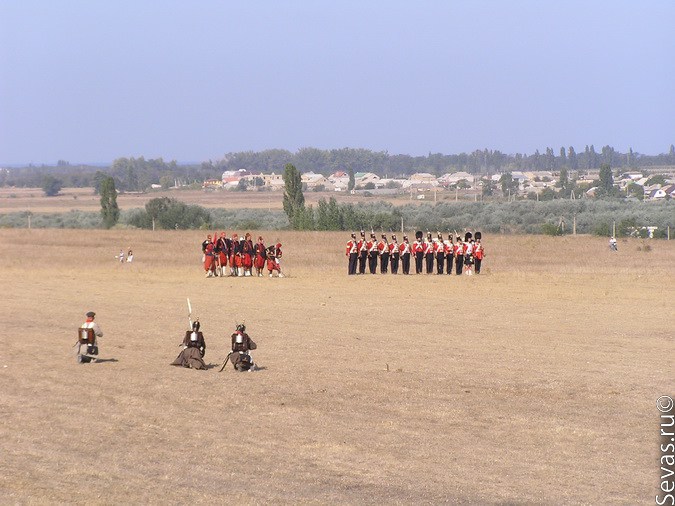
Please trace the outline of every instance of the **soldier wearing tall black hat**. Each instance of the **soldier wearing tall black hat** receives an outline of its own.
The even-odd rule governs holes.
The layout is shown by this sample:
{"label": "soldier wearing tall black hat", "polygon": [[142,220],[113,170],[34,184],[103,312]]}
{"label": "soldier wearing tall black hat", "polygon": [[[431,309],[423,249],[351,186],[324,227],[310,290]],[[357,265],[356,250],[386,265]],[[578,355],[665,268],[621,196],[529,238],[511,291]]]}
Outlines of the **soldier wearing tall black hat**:
{"label": "soldier wearing tall black hat", "polygon": [[428,232],[426,240],[423,244],[424,248],[424,253],[426,265],[426,274],[433,274],[434,250],[434,244],[431,232]]}
{"label": "soldier wearing tall black hat", "polygon": [[381,239],[378,243],[377,247],[380,260],[380,273],[385,275],[388,271],[389,261],[389,253],[390,249],[386,234],[382,234]]}
{"label": "soldier wearing tall black hat", "polygon": [[393,274],[397,274],[398,270],[400,254],[399,244],[398,244],[396,235],[394,233],[392,236],[392,241],[389,245],[391,273]]}
{"label": "soldier wearing tall black hat", "polygon": [[454,261],[454,248],[453,237],[451,233],[448,233],[448,239],[444,242],[445,248],[445,255],[447,267],[447,274],[450,275],[452,274],[453,265]]}
{"label": "soldier wearing tall black hat", "polygon": [[437,270],[437,274],[443,274],[444,270],[445,258],[445,247],[442,234],[438,232],[436,240],[434,244],[434,248],[436,260]]}
{"label": "soldier wearing tall black hat", "polygon": [[404,275],[408,275],[410,271],[410,263],[412,248],[409,242],[407,235],[403,235],[403,242],[399,248],[402,267],[402,271]]}
{"label": "soldier wearing tall black hat", "polygon": [[416,239],[412,246],[412,253],[415,259],[415,268],[416,274],[421,274],[423,271],[424,247],[423,238],[423,233],[420,231],[416,231]]}
{"label": "soldier wearing tall black hat", "polygon": [[346,251],[346,255],[348,258],[348,274],[352,275],[356,274],[356,269],[358,253],[358,244],[355,233],[352,233],[350,239],[347,244]]}
{"label": "soldier wearing tall black hat", "polygon": [[370,239],[367,243],[367,247],[368,265],[370,274],[376,274],[378,259],[378,246],[375,233],[370,233]]}
{"label": "soldier wearing tall black hat", "polygon": [[481,240],[482,237],[480,232],[476,232],[475,236],[476,240],[474,246],[474,260],[475,274],[480,274],[480,272],[482,261],[485,256],[485,252]]}
{"label": "soldier wearing tall black hat", "polygon": [[365,274],[367,258],[368,253],[367,248],[367,242],[365,236],[365,232],[361,229],[360,235],[360,239],[357,244],[358,256],[358,274]]}
{"label": "soldier wearing tall black hat", "polygon": [[454,249],[455,266],[456,274],[460,276],[463,272],[464,260],[464,244],[461,239],[461,235],[457,235],[456,237]]}

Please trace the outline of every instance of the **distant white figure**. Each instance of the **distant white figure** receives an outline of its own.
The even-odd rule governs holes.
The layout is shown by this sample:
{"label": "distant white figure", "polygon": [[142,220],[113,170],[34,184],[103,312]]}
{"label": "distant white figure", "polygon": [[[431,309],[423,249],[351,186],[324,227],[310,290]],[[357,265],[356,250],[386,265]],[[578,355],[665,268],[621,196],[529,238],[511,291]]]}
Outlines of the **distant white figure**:
{"label": "distant white figure", "polygon": [[120,252],[118,258],[121,263],[123,263],[125,261],[124,254],[123,250],[120,250]]}
{"label": "distant white figure", "polygon": [[611,251],[618,251],[617,242],[617,240],[612,235],[609,240],[609,247]]}
{"label": "distant white figure", "polygon": [[133,260],[133,253],[131,247],[128,251],[126,261],[127,263],[131,263]]}

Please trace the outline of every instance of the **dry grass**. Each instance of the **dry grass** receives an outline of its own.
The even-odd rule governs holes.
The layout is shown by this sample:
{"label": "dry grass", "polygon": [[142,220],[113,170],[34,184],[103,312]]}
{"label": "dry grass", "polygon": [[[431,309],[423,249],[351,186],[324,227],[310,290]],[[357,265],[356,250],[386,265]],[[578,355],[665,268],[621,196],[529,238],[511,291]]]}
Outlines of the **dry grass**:
{"label": "dry grass", "polygon": [[[121,209],[143,208],[150,199],[164,197],[175,198],[187,204],[199,205],[206,208],[262,209],[283,210],[283,191],[265,192],[243,192],[221,191],[182,190],[180,191],[160,191],[141,194],[119,194],[117,203]],[[58,196],[46,198],[40,188],[0,188],[0,213],[27,211],[42,213],[51,212],[63,212],[74,210],[96,212],[100,211],[100,196],[95,195],[92,188],[64,188]],[[361,196],[332,192],[305,192],[306,204],[316,206],[320,198],[328,199],[334,196],[339,203],[373,202],[374,200],[391,202],[397,205],[412,203],[423,203],[424,201],[411,200],[405,195],[383,198],[379,196],[375,199]]]}
{"label": "dry grass", "polygon": [[[284,244],[287,279],[205,279],[198,264],[200,232],[0,230],[0,282],[5,286],[0,321],[3,330],[0,351],[0,503],[219,503],[234,499],[247,502],[388,503],[645,503],[654,499],[658,474],[656,397],[673,392],[675,244],[654,240],[651,252],[638,251],[639,241],[621,241],[618,254],[610,254],[605,240],[587,237],[486,237],[485,274],[480,276],[347,276],[343,250],[348,234],[273,232],[263,234]],[[186,323],[186,296],[203,322],[208,347],[206,361],[216,365],[223,359],[234,322],[244,320],[260,348],[255,357],[266,370],[251,374],[170,368]],[[85,311],[94,309],[105,334],[101,344],[101,356],[117,360],[78,366],[70,348]],[[112,256],[131,245],[135,253],[134,265],[119,265]]]}

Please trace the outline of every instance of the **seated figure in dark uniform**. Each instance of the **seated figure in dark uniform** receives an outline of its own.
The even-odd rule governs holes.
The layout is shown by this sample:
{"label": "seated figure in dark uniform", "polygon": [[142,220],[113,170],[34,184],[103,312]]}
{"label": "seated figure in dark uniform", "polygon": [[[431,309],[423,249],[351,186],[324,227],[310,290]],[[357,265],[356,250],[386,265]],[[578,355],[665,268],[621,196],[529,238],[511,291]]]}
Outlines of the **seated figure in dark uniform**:
{"label": "seated figure in dark uniform", "polygon": [[181,352],[171,365],[181,366],[196,369],[206,369],[206,365],[203,360],[205,354],[206,346],[203,334],[200,330],[200,325],[199,321],[195,321],[192,325],[192,330],[186,331],[182,344],[183,348]]}
{"label": "seated figure in dark uniform", "polygon": [[[256,343],[250,338],[246,332],[246,328],[244,324],[238,324],[235,332],[231,336],[232,350],[228,356],[235,370],[240,371],[252,371],[256,369],[256,366],[249,351],[257,349]],[[223,369],[227,362],[227,358],[224,365],[223,363]]]}

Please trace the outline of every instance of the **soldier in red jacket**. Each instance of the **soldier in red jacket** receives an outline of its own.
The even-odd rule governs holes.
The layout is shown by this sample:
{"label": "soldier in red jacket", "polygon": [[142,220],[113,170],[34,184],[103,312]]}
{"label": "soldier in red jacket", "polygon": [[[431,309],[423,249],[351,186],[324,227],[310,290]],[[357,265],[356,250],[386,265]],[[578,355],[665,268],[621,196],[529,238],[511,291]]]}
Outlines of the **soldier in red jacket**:
{"label": "soldier in red jacket", "polygon": [[423,271],[424,247],[423,240],[423,233],[420,231],[416,231],[416,239],[412,246],[411,250],[413,255],[415,259],[415,266],[416,274],[421,274]]}
{"label": "soldier in red jacket", "polygon": [[434,243],[434,249],[436,260],[437,270],[437,274],[443,274],[445,261],[445,251],[443,239],[442,234],[438,231],[437,239]]}
{"label": "soldier in red jacket", "polygon": [[203,263],[205,272],[207,277],[211,277],[215,275],[216,264],[215,259],[215,244],[211,240],[210,234],[207,239],[202,245],[204,256],[203,254],[204,261]]}
{"label": "soldier in red jacket", "polygon": [[355,275],[356,271],[358,252],[358,244],[356,238],[356,234],[352,232],[350,240],[347,242],[346,251],[346,255],[348,258],[348,275]]}
{"label": "soldier in red jacket", "polygon": [[378,253],[380,260],[380,273],[385,275],[388,271],[389,261],[389,245],[386,234],[382,234],[381,239],[377,245]]}
{"label": "soldier in red jacket", "polygon": [[455,268],[457,276],[463,274],[464,256],[464,245],[462,241],[460,236],[458,235],[454,246]]}
{"label": "soldier in red jacket", "polygon": [[428,232],[426,241],[423,243],[424,249],[424,253],[426,265],[426,274],[432,274],[433,272],[434,250],[434,246],[431,232]]}
{"label": "soldier in red jacket", "polygon": [[376,237],[374,233],[371,232],[370,239],[366,244],[368,260],[368,265],[370,274],[376,274],[378,257],[378,253]]}
{"label": "soldier in red jacket", "polygon": [[367,243],[365,237],[365,232],[361,229],[360,238],[357,244],[358,254],[358,274],[365,274],[366,265],[368,252],[367,249]]}
{"label": "soldier in red jacket", "polygon": [[452,234],[448,233],[448,239],[444,243],[445,255],[447,267],[447,274],[450,275],[452,274],[453,265],[454,257],[454,249],[453,238]]}
{"label": "soldier in red jacket", "polygon": [[389,252],[391,268],[391,274],[397,274],[398,270],[400,255],[400,250],[395,233],[392,237],[392,241],[389,245]]}
{"label": "soldier in red jacket", "polygon": [[485,252],[483,246],[481,242],[481,236],[480,232],[476,232],[476,240],[474,246],[474,260],[475,274],[480,274],[481,265],[482,261],[485,256]]}
{"label": "soldier in red jacket", "polygon": [[410,260],[412,252],[412,248],[406,235],[403,235],[403,242],[399,247],[401,263],[402,263],[402,270],[404,275],[408,275],[410,270]]}

